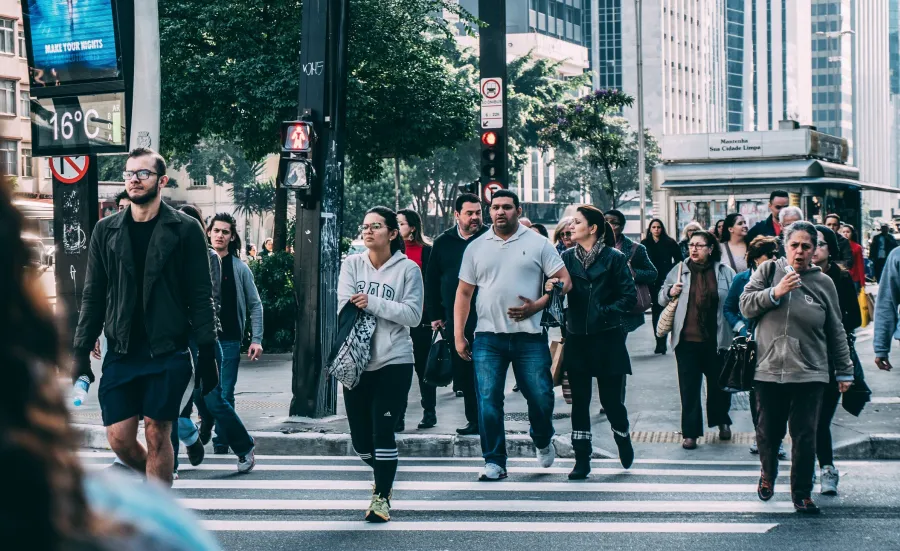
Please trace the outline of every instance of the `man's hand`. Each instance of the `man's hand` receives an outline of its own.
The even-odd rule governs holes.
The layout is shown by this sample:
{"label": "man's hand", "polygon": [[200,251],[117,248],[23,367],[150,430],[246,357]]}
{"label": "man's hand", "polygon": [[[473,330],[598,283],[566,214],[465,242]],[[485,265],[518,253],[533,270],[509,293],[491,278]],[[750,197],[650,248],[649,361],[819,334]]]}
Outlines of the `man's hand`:
{"label": "man's hand", "polygon": [[76,349],[74,352],[72,378],[73,385],[81,376],[86,376],[92,384],[95,380],[91,366],[91,350],[87,349]]}
{"label": "man's hand", "polygon": [[775,299],[779,300],[788,294],[793,290],[801,287],[801,280],[800,275],[796,272],[790,272],[774,287],[773,292]]}
{"label": "man's hand", "polygon": [[455,338],[455,346],[457,353],[463,360],[468,361],[472,361],[472,357],[471,352],[470,345],[467,339],[463,336],[459,336]]}
{"label": "man's hand", "polygon": [[442,320],[436,320],[431,322],[431,327],[433,331],[437,331],[438,329],[442,329],[446,327],[446,322]]}
{"label": "man's hand", "polygon": [[508,309],[508,316],[515,321],[523,321],[529,318],[538,312],[539,308],[535,304],[535,302],[525,297],[519,296],[517,297],[524,302],[520,307],[512,307]]}
{"label": "man's hand", "polygon": [[101,348],[100,340],[99,339],[95,342],[95,346],[91,352],[91,357],[92,357],[97,360],[101,360],[102,359]]}
{"label": "man's hand", "polygon": [[876,366],[881,370],[886,371],[891,371],[893,368],[890,362],[889,358],[884,358],[876,357],[875,362]]}
{"label": "man's hand", "polygon": [[838,383],[840,393],[844,393],[848,391],[854,382],[850,381],[844,381]]}
{"label": "man's hand", "polygon": [[218,368],[215,356],[214,344],[208,344],[200,347],[198,353],[198,363],[195,376],[200,379],[201,396],[206,396],[216,388],[219,384]]}
{"label": "man's hand", "polygon": [[247,356],[251,361],[255,361],[259,359],[263,353],[263,349],[261,344],[255,343],[251,343],[249,347]]}
{"label": "man's hand", "polygon": [[366,309],[368,305],[368,295],[365,293],[358,293],[350,296],[350,302],[362,310]]}

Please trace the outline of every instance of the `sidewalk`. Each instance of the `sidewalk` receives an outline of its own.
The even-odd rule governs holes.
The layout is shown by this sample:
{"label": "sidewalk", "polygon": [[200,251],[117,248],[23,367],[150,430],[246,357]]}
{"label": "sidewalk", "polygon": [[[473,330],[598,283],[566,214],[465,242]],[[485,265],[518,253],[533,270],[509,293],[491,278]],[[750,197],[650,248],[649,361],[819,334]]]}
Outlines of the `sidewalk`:
{"label": "sidewalk", "polygon": [[[731,460],[749,458],[748,447],[754,437],[746,394],[735,395],[732,402],[733,436],[732,442],[718,442],[717,432],[709,432],[697,450],[689,452],[680,448],[680,403],[674,354],[653,355],[654,342],[648,322],[628,337],[634,375],[629,377],[626,404],[631,422],[632,436],[638,456],[647,458]],[[291,396],[291,356],[272,354],[256,362],[242,362],[236,392],[237,411],[256,440],[258,453],[305,455],[353,455],[342,395],[338,393],[337,415],[323,419],[287,417]],[[832,428],[837,458],[843,459],[900,459],[900,373],[879,371],[874,365],[870,326],[858,331],[857,347],[874,397],[858,419],[839,407]],[[438,388],[437,427],[426,430],[415,429],[422,414],[417,383],[414,377],[406,418],[406,431],[397,438],[402,456],[481,456],[479,437],[458,437],[454,430],[464,425],[463,402],[448,388]],[[520,393],[511,392],[514,382],[511,369],[507,383],[505,411],[509,456],[533,456],[533,448],[528,434],[527,407]],[[87,403],[73,412],[73,420],[84,433],[84,447],[108,448],[96,396],[97,384],[93,384]],[[605,416],[599,413],[599,402],[595,392],[592,409],[594,443],[596,457],[615,457],[615,445]],[[569,456],[570,409],[558,387],[554,417],[560,456]],[[94,367],[96,375],[101,373],[98,362]]]}

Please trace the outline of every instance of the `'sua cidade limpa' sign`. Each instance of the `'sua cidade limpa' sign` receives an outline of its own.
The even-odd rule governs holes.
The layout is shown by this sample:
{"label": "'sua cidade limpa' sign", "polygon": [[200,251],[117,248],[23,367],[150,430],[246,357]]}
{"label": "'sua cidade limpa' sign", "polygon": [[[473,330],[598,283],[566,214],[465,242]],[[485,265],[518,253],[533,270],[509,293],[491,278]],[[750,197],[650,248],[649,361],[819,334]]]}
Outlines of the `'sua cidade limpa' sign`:
{"label": "'sua cidade limpa' sign", "polygon": [[709,158],[714,159],[725,159],[758,157],[762,156],[762,136],[758,133],[733,133],[731,134],[710,134],[708,143],[709,151]]}

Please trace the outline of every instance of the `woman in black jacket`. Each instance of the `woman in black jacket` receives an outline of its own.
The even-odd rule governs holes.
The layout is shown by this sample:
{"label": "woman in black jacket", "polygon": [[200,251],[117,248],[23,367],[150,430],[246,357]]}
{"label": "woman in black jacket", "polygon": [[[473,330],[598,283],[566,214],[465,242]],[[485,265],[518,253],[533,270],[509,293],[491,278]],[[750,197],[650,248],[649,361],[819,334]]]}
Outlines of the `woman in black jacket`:
{"label": "woman in black jacket", "polygon": [[[576,464],[568,479],[584,479],[589,475],[592,450],[590,408],[593,379],[597,377],[601,402],[612,429],[622,465],[628,469],[633,462],[634,453],[629,434],[629,423],[623,397],[626,376],[631,374],[630,358],[625,343],[627,334],[622,318],[631,311],[637,302],[635,285],[624,254],[615,249],[615,240],[612,228],[605,222],[603,212],[592,206],[578,206],[571,227],[574,246],[563,253],[562,258],[572,278],[573,286],[568,295],[569,308],[566,317],[567,336],[565,346],[564,365],[572,391],[572,441],[576,456]],[[555,279],[548,281],[547,289],[551,289]]]}
{"label": "woman in black jacket", "polygon": [[[862,323],[855,285],[849,272],[837,263],[841,257],[838,243],[833,231],[824,225],[815,225],[819,237],[812,261],[816,265],[831,278],[837,291],[842,317],[842,324],[847,335],[851,356],[856,364],[854,341],[854,332]],[[836,495],[839,481],[839,472],[834,465],[831,425],[841,395],[836,380],[833,366],[829,366],[830,380],[823,395],[816,435],[816,453],[821,471],[821,494],[826,495]]]}
{"label": "woman in black jacket", "polygon": [[[668,235],[662,221],[657,218],[650,221],[645,239],[641,242],[647,250],[651,262],[657,270],[657,279],[650,287],[651,297],[654,299],[651,306],[652,316],[652,331],[655,335],[656,327],[663,308],[656,299],[667,275],[676,264],[683,260],[681,249],[676,241]],[[667,354],[666,336],[662,337],[656,337],[656,345],[655,354]]]}

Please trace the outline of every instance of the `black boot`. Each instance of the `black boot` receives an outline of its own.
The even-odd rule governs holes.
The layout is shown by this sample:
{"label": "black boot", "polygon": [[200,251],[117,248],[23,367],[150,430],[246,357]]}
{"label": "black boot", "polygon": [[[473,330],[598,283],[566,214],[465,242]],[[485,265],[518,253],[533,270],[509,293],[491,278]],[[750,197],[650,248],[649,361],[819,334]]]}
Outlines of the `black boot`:
{"label": "black boot", "polygon": [[661,354],[663,355],[667,353],[666,337],[657,337],[656,342],[655,354]]}
{"label": "black boot", "polygon": [[626,432],[621,434],[614,430],[614,439],[617,445],[620,459],[622,465],[626,470],[632,466],[634,459],[634,450],[630,439],[630,435]]}
{"label": "black boot", "polygon": [[424,411],[423,417],[421,421],[418,425],[418,429],[424,429],[433,428],[437,423],[436,413],[433,411]]}
{"label": "black boot", "polygon": [[587,478],[591,470],[590,462],[592,454],[592,449],[591,440],[587,439],[578,439],[572,441],[573,447],[575,452],[576,460],[575,466],[568,476],[568,480],[583,480]]}

